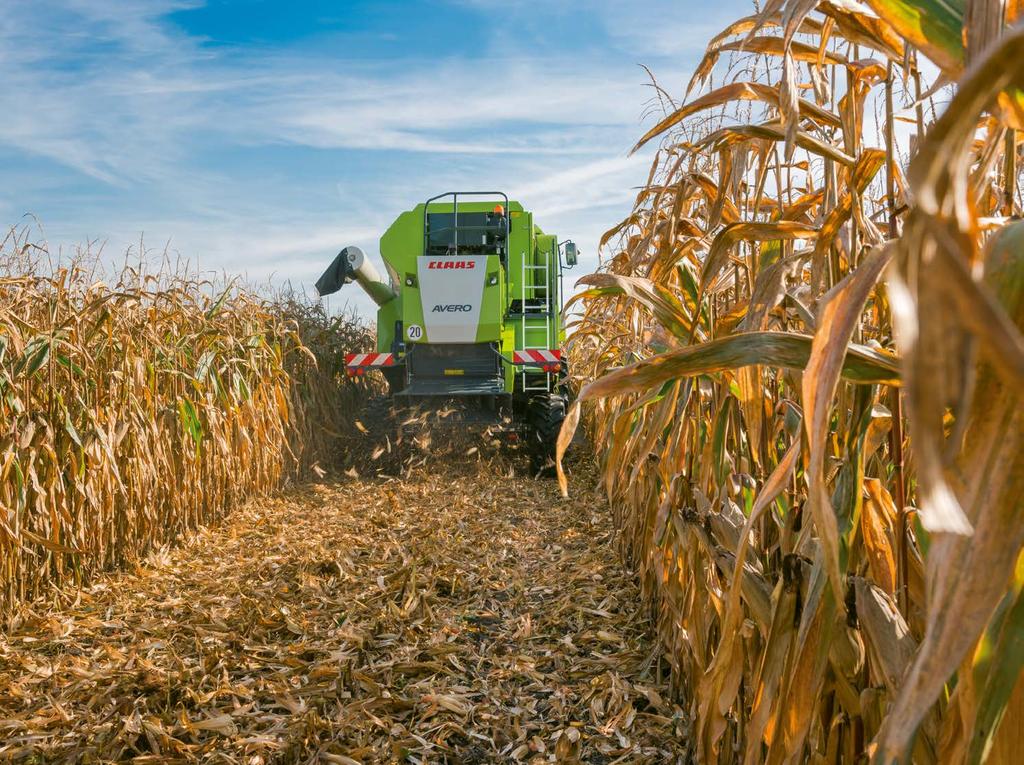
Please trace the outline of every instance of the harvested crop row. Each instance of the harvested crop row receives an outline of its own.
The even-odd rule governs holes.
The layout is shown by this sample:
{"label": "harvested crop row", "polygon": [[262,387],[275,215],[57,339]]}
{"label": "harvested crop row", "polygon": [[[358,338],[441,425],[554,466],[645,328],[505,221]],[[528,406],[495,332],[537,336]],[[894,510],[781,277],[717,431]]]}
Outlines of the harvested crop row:
{"label": "harvested crop row", "polygon": [[[312,484],[278,498],[250,503],[215,530],[203,531],[181,547],[157,554],[134,573],[103,578],[77,596],[69,592],[26,608],[0,647],[0,760],[82,762],[361,763],[622,762],[685,763],[685,716],[670,700],[633,581],[610,546],[611,525],[593,490],[566,503],[553,484],[510,473],[507,465],[466,460],[414,470],[403,479],[348,479]],[[592,470],[582,466],[582,481],[593,482]]]}

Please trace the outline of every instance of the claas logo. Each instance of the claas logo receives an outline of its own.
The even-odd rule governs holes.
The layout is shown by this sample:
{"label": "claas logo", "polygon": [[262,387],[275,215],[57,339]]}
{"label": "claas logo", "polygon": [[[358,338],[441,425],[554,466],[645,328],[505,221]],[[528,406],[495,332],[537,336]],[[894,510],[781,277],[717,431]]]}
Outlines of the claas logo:
{"label": "claas logo", "polygon": [[474,269],[477,262],[470,260],[466,261],[460,260],[433,260],[428,262],[428,269]]}

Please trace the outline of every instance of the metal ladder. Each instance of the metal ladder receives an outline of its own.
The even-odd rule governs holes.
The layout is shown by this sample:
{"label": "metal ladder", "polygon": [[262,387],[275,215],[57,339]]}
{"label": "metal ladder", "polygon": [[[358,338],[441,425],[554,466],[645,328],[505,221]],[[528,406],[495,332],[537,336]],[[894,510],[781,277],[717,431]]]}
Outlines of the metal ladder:
{"label": "metal ladder", "polygon": [[[523,257],[521,283],[523,292],[522,303],[522,332],[523,350],[549,350],[551,346],[551,322],[552,312],[550,288],[551,264],[550,253],[537,250],[538,263],[529,263],[525,252]],[[522,391],[550,391],[550,374],[543,374],[543,384],[530,386],[527,380],[527,373],[524,366],[522,373]],[[542,331],[543,335],[538,344],[538,337]]]}

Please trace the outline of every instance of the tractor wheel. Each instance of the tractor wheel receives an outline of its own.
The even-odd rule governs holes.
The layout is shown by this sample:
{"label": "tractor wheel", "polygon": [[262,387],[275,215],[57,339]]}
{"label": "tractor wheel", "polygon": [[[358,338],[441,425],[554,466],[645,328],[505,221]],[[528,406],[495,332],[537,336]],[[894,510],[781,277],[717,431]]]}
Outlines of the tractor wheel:
{"label": "tractor wheel", "polygon": [[532,474],[548,477],[555,476],[555,460],[557,441],[562,424],[565,418],[567,405],[563,395],[548,394],[534,397],[528,403],[527,414],[529,454]]}

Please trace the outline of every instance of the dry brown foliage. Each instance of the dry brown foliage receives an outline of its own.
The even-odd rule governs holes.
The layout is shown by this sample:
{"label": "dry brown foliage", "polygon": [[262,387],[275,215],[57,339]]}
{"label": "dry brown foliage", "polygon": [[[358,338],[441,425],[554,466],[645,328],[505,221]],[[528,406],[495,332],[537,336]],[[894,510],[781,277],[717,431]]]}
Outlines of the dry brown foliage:
{"label": "dry brown foliage", "polygon": [[0,248],[0,613],[42,591],[45,584],[82,583],[90,574],[131,562],[189,530],[215,521],[251,495],[272,490],[331,457],[336,435],[345,430],[364,394],[340,374],[343,351],[372,343],[369,331],[350,318],[331,319],[316,307],[285,296],[270,301],[232,284],[217,286],[188,274],[165,269],[151,274],[129,266],[104,282],[96,259],[85,255],[53,268],[46,252],[13,231]]}
{"label": "dry brown foliage", "polygon": [[609,542],[614,531],[595,491],[564,502],[553,483],[515,475],[506,462],[472,457],[386,480],[350,479],[305,484],[301,489],[245,505],[217,529],[203,530],[175,549],[158,551],[133,573],[104,576],[79,594],[70,588],[24,609],[6,636],[0,635],[0,760],[13,762],[258,763],[363,763],[625,762],[659,764],[685,761],[685,714],[671,701],[632,579],[622,568]]}
{"label": "dry brown foliage", "polygon": [[[585,422],[602,451],[603,480],[627,556],[638,568],[680,691],[695,722],[697,759],[708,763],[860,762],[1011,762],[1024,716],[1022,629],[1024,625],[1024,430],[1019,397],[1024,388],[1024,224],[1011,221],[1020,212],[1019,133],[1024,73],[1024,30],[1003,30],[1003,5],[952,3],[847,2],[780,0],[723,31],[711,43],[681,105],[670,104],[664,120],[640,140],[663,142],[631,215],[604,237],[610,258],[586,284],[572,344]],[[912,45],[929,55],[955,89],[928,82]],[[565,442],[582,414],[577,403],[562,435]]]}

